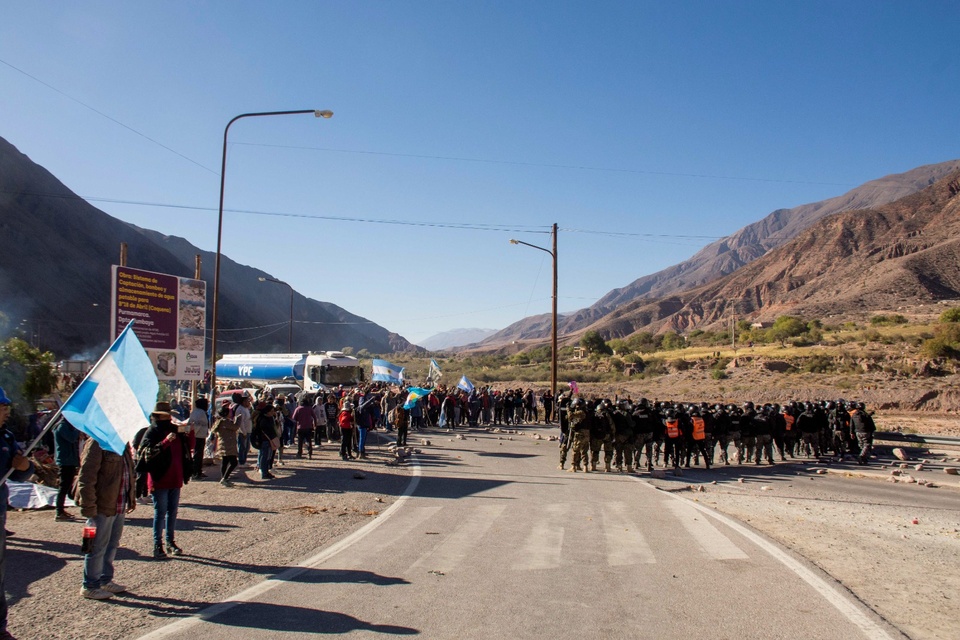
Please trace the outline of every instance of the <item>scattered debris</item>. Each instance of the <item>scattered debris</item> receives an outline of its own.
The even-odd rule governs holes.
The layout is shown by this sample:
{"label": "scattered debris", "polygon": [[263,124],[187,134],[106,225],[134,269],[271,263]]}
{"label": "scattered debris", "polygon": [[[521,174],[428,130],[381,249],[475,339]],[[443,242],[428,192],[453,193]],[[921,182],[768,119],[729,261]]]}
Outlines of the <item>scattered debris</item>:
{"label": "scattered debris", "polygon": [[439,535],[439,532],[436,532],[429,531],[425,532],[425,535]]}
{"label": "scattered debris", "polygon": [[953,467],[944,467],[944,472],[949,475],[960,475],[960,469]]}
{"label": "scattered debris", "polygon": [[742,478],[738,478],[737,481],[739,483],[745,483],[745,480]]}
{"label": "scattered debris", "polygon": [[909,457],[904,449],[900,448],[895,448],[891,450],[893,455],[900,460],[905,461],[909,460]]}
{"label": "scattered debris", "polygon": [[914,468],[916,471],[920,471],[924,470],[924,465],[923,463],[919,463],[914,466]]}
{"label": "scattered debris", "polygon": [[363,473],[357,472],[353,474],[353,478],[355,479],[362,480],[366,478],[366,477]]}
{"label": "scattered debris", "polygon": [[439,576],[444,576],[445,574],[446,573],[436,570],[432,570],[428,571],[429,574],[433,574]]}
{"label": "scattered debris", "polygon": [[761,486],[761,491],[768,491],[772,490],[772,487],[768,486],[763,486],[762,488]]}
{"label": "scattered debris", "polygon": [[816,472],[816,474],[820,475],[824,475],[828,473],[828,470],[826,469],[817,469]]}
{"label": "scattered debris", "polygon": [[900,476],[902,475],[902,471],[898,469],[894,469],[896,470],[891,470],[890,473],[891,476]]}
{"label": "scattered debris", "polygon": [[912,524],[917,525],[919,524],[919,519],[915,518],[912,520]]}

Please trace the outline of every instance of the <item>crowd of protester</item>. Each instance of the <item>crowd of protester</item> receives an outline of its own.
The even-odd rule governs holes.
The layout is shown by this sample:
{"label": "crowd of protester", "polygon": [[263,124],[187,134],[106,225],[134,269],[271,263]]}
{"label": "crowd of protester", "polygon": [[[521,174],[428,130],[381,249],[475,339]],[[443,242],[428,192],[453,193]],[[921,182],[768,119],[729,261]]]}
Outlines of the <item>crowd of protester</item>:
{"label": "crowd of protester", "polygon": [[[438,385],[421,396],[401,386],[375,382],[310,394],[273,395],[265,390],[220,388],[213,404],[205,397],[158,402],[150,416],[150,425],[141,431],[122,455],[107,451],[62,419],[43,442],[54,452],[60,475],[55,520],[78,521],[65,505],[68,496],[75,500],[90,536],[85,551],[81,596],[102,601],[126,589],[115,581],[113,564],[122,533],[125,515],[133,511],[141,498],[153,506],[153,558],[161,560],[184,553],[175,536],[181,490],[189,481],[206,480],[205,461],[221,460],[215,476],[223,487],[232,488],[237,468],[257,473],[263,482],[277,478],[273,471],[291,457],[310,460],[321,445],[334,445],[343,461],[366,458],[369,433],[378,429],[396,432],[396,445],[406,446],[408,432],[433,427],[448,429],[478,426],[560,425],[560,469],[565,468],[568,452],[574,456],[571,471],[598,471],[602,455],[604,471],[635,471],[645,455],[647,469],[703,464],[709,469],[716,459],[725,464],[774,463],[774,458],[832,455],[868,463],[875,427],[863,404],[841,400],[752,405],[637,401],[626,398],[585,398],[567,391],[554,398],[550,391],[486,386],[467,389]],[[13,468],[15,480],[37,471],[4,423],[0,433],[10,455],[0,455],[0,471]],[[12,637],[5,630],[6,602],[0,603],[0,639]],[[11,404],[0,388],[0,409],[6,420]],[[0,543],[0,581],[2,585],[6,532]],[[43,429],[43,419],[30,421],[28,436]],[[0,516],[5,516],[6,497],[1,494]]]}

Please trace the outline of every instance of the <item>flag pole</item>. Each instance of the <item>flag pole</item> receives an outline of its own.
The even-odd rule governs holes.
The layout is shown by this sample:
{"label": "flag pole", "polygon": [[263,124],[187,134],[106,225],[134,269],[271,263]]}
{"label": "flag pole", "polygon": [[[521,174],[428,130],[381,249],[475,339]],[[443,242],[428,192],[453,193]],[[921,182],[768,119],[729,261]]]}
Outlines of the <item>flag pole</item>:
{"label": "flag pole", "polygon": [[[86,380],[109,353],[116,340],[110,346],[104,353],[97,362],[90,370],[81,383],[76,386],[68,398],[66,402],[58,402],[58,408],[54,415],[49,419],[41,432],[29,445],[21,454],[26,457],[32,452],[43,438],[57,422],[62,415],[62,409],[79,389]],[[14,470],[12,466],[0,481],[0,486],[3,486]],[[126,327],[120,334],[117,339],[134,324],[135,320],[131,320]]]}

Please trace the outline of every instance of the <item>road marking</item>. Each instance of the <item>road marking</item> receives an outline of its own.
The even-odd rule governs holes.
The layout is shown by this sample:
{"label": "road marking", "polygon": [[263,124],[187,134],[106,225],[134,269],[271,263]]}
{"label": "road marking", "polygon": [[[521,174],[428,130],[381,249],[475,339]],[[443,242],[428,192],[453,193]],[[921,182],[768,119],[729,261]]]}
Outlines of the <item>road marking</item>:
{"label": "road marking", "polygon": [[748,559],[748,555],[744,552],[700,514],[686,501],[671,500],[664,503],[702,549],[712,558],[718,560],[743,560]]}
{"label": "road marking", "polygon": [[539,570],[556,568],[561,565],[564,531],[563,524],[569,511],[569,504],[561,503],[544,505],[542,516],[534,524],[512,565],[513,570]]}
{"label": "road marking", "polygon": [[186,630],[223,613],[242,603],[252,600],[276,587],[286,584],[309,569],[314,568],[349,547],[358,542],[388,521],[409,499],[417,488],[422,474],[420,466],[413,457],[413,474],[403,494],[381,514],[363,527],[304,561],[223,601],[208,607],[189,617],[185,618],[140,637],[140,640],[157,640],[174,637],[182,637]]}
{"label": "road marking", "polygon": [[637,525],[627,515],[627,506],[620,502],[612,502],[603,504],[602,512],[603,528],[607,551],[608,566],[624,566],[640,564],[651,564],[656,563],[656,559],[652,551]]}
{"label": "road marking", "polygon": [[486,533],[495,521],[505,509],[506,505],[486,505],[472,509],[468,518],[464,521],[448,536],[443,539],[438,546],[428,552],[412,565],[411,569],[429,565],[430,570],[436,570],[447,572],[454,570],[470,552],[474,550],[478,542]]}
{"label": "road marking", "polygon": [[[810,586],[832,605],[870,640],[894,640],[891,636],[865,614],[852,600],[849,593],[834,586],[774,544],[739,523],[735,519],[671,493],[664,493],[669,497],[687,504],[710,517],[724,524],[750,541],[784,565]],[[660,491],[657,487],[640,478],[631,475],[631,478],[654,491]]]}

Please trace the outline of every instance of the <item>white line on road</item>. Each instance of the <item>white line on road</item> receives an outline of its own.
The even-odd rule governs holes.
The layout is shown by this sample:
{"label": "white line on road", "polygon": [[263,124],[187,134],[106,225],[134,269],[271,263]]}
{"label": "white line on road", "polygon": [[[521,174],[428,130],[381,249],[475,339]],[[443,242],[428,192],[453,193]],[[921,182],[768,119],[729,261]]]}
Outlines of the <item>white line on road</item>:
{"label": "white line on road", "polygon": [[[868,640],[894,640],[891,636],[865,614],[851,599],[849,594],[835,587],[774,544],[739,523],[734,519],[712,510],[702,505],[689,501],[682,497],[668,493],[663,494],[685,503],[714,519],[724,524],[752,542],[793,572],[822,596],[863,633]],[[640,478],[631,476],[632,479],[653,490],[660,491],[657,487]]]}
{"label": "white line on road", "polygon": [[656,558],[639,528],[627,515],[627,505],[620,502],[613,502],[603,504],[602,514],[604,535],[606,542],[608,566],[624,566],[656,563]]}
{"label": "white line on road", "polygon": [[564,533],[563,523],[569,510],[569,504],[555,503],[546,505],[543,509],[545,512],[532,527],[512,566],[513,570],[538,570],[556,568],[561,564]]}
{"label": "white line on road", "polygon": [[748,555],[744,552],[694,509],[692,505],[686,501],[671,500],[665,503],[668,508],[698,544],[711,558],[719,560],[743,560],[748,559]]}
{"label": "white line on road", "polygon": [[278,586],[285,584],[306,571],[319,565],[365,537],[389,520],[413,494],[419,483],[421,475],[421,468],[414,458],[413,475],[403,494],[379,516],[363,527],[304,561],[231,597],[226,600],[206,608],[191,617],[185,618],[140,637],[140,640],[156,640],[181,636],[189,628],[223,613],[244,602],[249,601]]}

